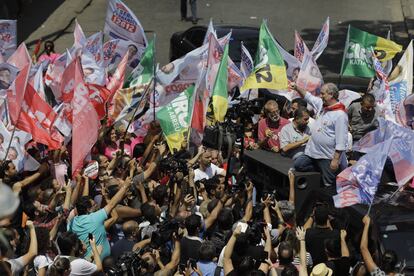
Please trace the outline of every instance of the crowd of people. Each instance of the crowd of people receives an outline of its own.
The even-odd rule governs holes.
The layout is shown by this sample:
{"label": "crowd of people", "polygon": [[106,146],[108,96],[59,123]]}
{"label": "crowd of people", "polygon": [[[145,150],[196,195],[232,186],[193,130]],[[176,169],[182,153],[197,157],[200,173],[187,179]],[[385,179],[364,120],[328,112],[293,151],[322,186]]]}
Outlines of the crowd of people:
{"label": "crowd of people", "polygon": [[[376,120],[380,115],[375,106],[375,100],[369,92],[348,108],[338,101],[338,88],[332,83],[323,84],[319,98],[291,83],[290,87],[302,96],[290,102],[290,109],[271,99],[266,102],[256,125],[251,121],[245,122],[245,150],[265,149],[292,158],[294,166],[289,173],[290,190],[287,198],[276,198],[272,193],[258,194],[254,182],[245,177],[233,182],[227,174],[228,160],[220,150],[203,147],[189,147],[184,143],[181,150],[172,154],[168,149],[159,125],[154,120],[145,138],[128,133],[125,128],[103,125],[97,142],[91,152],[91,158],[99,167],[97,175],[92,176],[86,172],[88,163],[74,179],[66,178],[63,184],[56,177],[56,169],[63,167],[70,173],[70,149],[63,146],[58,150],[47,150],[32,143],[30,154],[42,165],[36,172],[18,171],[12,161],[1,162],[0,175],[2,181],[0,199],[2,212],[1,227],[1,248],[0,275],[309,275],[397,275],[398,258],[395,252],[386,251],[382,258],[374,258],[368,247],[370,216],[364,216],[359,249],[349,250],[350,241],[346,230],[336,224],[330,214],[331,205],[324,203],[316,205],[304,225],[297,225],[295,205],[295,171],[320,171],[324,188],[335,186],[335,176],[353,160],[357,160],[363,154],[350,151],[351,145],[377,126]],[[49,43],[46,55],[53,59],[51,47]]]}

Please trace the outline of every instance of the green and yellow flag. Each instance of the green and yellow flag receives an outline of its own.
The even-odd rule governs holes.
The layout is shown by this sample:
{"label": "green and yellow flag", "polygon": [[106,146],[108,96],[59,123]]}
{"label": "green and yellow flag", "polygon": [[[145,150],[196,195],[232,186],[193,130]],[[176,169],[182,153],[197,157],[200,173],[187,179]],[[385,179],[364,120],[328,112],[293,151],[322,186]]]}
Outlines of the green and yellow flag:
{"label": "green and yellow flag", "polygon": [[228,53],[229,47],[227,42],[220,63],[217,74],[212,93],[212,102],[214,115],[214,119],[219,122],[223,122],[225,116],[227,112],[228,104],[228,93],[227,89],[228,77],[228,69],[227,71],[228,63]]}
{"label": "green and yellow flag", "polygon": [[266,88],[268,89],[281,90],[286,89],[288,84],[285,65],[283,59],[264,20],[260,29],[258,47],[255,59],[255,66],[252,73],[245,81],[243,85],[240,89],[242,91],[250,89]]}
{"label": "green and yellow flag", "polygon": [[341,69],[341,75],[348,76],[353,76],[370,78],[375,75],[372,59],[372,52],[375,51],[376,57],[382,62],[392,59],[396,54],[402,51],[402,46],[392,41],[366,32],[353,27],[349,25],[348,31]]}
{"label": "green and yellow flag", "polygon": [[174,149],[180,150],[183,142],[188,136],[184,134],[188,132],[191,121],[191,114],[193,109],[192,107],[193,103],[194,85],[188,87],[184,92],[180,93],[178,97],[173,100],[168,104],[160,109],[156,114],[156,116],[159,121],[164,135],[171,152],[174,152]]}

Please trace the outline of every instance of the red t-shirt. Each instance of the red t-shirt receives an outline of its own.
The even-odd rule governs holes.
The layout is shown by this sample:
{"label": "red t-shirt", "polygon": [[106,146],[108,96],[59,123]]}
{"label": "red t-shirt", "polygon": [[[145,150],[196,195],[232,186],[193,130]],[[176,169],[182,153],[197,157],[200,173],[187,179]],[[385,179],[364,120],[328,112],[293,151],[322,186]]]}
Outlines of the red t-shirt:
{"label": "red t-shirt", "polygon": [[272,131],[273,135],[272,137],[267,140],[267,143],[266,148],[270,149],[275,146],[279,148],[280,148],[280,144],[279,135],[280,132],[283,127],[284,126],[290,123],[290,121],[286,119],[281,117],[279,120],[278,124],[273,123],[271,122],[266,118],[264,118],[259,121],[258,128],[258,135],[259,141],[262,141],[266,139],[266,129],[270,129]]}

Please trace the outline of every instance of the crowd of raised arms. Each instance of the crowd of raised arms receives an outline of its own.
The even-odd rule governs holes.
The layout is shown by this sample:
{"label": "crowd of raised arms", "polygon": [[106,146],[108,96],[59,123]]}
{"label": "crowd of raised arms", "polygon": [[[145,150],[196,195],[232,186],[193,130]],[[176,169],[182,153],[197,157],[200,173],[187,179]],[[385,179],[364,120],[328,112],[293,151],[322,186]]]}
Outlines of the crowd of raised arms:
{"label": "crowd of raised arms", "polygon": [[[69,150],[64,146],[57,150],[46,151],[32,143],[30,153],[41,165],[36,172],[17,171],[13,162],[3,161],[0,170],[3,209],[11,208],[19,198],[17,209],[1,219],[1,275],[272,275],[350,275],[398,275],[395,269],[398,259],[395,252],[387,250],[377,266],[368,248],[369,215],[363,218],[363,230],[360,240],[360,248],[350,247],[348,234],[331,214],[333,207],[327,204],[317,204],[311,211],[304,225],[296,225],[294,176],[296,170],[306,170],[307,165],[321,172],[324,185],[328,187],[333,184],[344,153],[346,163],[357,159],[349,149],[349,143],[357,140],[376,127],[378,114],[373,96],[365,93],[360,101],[353,103],[346,111],[338,101],[338,90],[334,84],[325,84],[321,90],[321,97],[316,97],[291,84],[303,97],[291,101],[289,111],[273,99],[266,102],[256,125],[251,121],[245,122],[245,150],[266,149],[293,158],[295,167],[289,172],[289,197],[277,199],[272,194],[254,195],[255,186],[250,180],[235,182],[226,177],[228,158],[224,159],[221,151],[201,146],[195,147],[183,143],[181,151],[170,154],[159,126],[154,120],[145,138],[125,132],[125,127],[101,127],[97,142],[91,152],[91,160],[98,162],[99,170],[96,177],[87,177],[85,167],[71,180],[67,178],[59,183],[53,173],[58,166],[71,167]],[[315,128],[324,117],[325,127],[334,129],[315,134],[310,130]],[[240,157],[240,145],[236,144],[231,156]],[[322,159],[317,154],[327,154],[334,158]],[[307,107],[308,103],[314,106],[311,112]],[[275,178],[273,185],[277,187],[279,181]],[[319,135],[317,139],[312,139],[312,135]]]}

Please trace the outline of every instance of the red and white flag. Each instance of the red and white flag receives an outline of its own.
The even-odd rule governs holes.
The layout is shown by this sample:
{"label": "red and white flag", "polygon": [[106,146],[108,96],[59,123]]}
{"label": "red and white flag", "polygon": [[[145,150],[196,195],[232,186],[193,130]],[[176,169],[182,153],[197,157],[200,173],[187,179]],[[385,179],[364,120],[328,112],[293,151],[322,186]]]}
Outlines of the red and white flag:
{"label": "red and white flag", "polygon": [[51,149],[59,149],[63,141],[63,137],[58,132],[52,128],[52,124],[57,115],[54,111],[39,95],[29,83],[26,87],[26,91],[24,95],[21,112],[17,122],[15,126],[21,130],[25,131],[31,134],[34,141],[46,145]]}
{"label": "red and white flag", "polygon": [[8,63],[16,67],[21,70],[28,64],[31,64],[31,58],[29,53],[24,42],[22,43],[21,43],[14,53],[11,55],[7,61],[7,63]]}
{"label": "red and white flag", "polygon": [[12,84],[7,91],[7,95],[9,114],[12,124],[16,125],[21,110],[27,83],[31,65],[31,62],[23,68],[17,76],[15,80]]}
{"label": "red and white flag", "polygon": [[79,60],[77,57],[76,61],[74,95],[72,101],[72,118],[73,122],[72,129],[72,177],[82,168],[84,159],[89,153],[93,146],[96,142],[98,137],[98,131],[100,127],[99,118],[89,98],[89,90],[84,82]]}
{"label": "red and white flag", "polygon": [[108,100],[111,94],[111,92],[106,88],[105,87],[93,84],[87,84],[87,86],[89,90],[89,98],[97,113],[100,119],[102,119],[106,114],[106,103]]}

